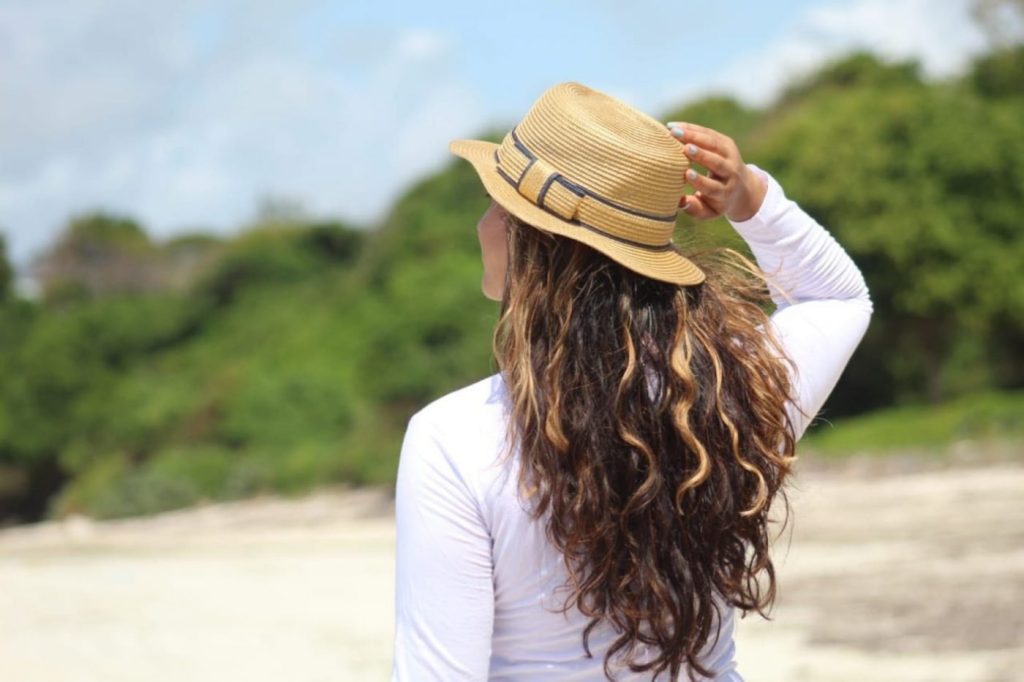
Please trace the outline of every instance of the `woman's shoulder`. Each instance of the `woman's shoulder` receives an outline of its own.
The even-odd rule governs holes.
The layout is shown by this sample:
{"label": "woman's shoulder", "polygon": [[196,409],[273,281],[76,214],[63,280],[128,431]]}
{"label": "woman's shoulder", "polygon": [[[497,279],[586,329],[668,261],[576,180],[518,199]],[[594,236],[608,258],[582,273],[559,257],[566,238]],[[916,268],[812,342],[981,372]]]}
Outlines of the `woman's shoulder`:
{"label": "woman's shoulder", "polygon": [[504,383],[500,373],[496,373],[440,396],[417,411],[411,418],[430,425],[436,434],[460,434],[469,429],[477,430],[484,425],[501,419],[504,415]]}
{"label": "woman's shoulder", "polygon": [[423,469],[422,463],[429,461],[433,463],[429,468],[449,472],[451,480],[467,487],[482,508],[486,507],[487,492],[494,477],[502,468],[493,466],[498,463],[505,434],[505,416],[504,383],[500,374],[495,374],[452,391],[432,401],[413,414],[409,421],[402,457],[418,459],[421,465],[408,470]]}

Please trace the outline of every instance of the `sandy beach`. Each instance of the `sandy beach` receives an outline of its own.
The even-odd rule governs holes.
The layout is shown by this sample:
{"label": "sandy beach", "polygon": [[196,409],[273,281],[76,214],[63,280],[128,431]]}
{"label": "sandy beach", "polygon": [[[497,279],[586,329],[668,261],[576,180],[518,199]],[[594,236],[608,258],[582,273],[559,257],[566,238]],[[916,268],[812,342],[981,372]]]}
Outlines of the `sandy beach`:
{"label": "sandy beach", "polygon": [[[0,679],[27,682],[170,682],[387,680],[389,674],[393,620],[393,508],[386,490],[326,490],[299,500],[268,498],[199,507],[147,518],[98,522],[82,517],[0,530]],[[988,461],[927,462],[916,458],[854,458],[838,466],[812,462],[802,455],[790,494],[794,513],[774,548],[781,590],[769,622],[754,614],[738,620],[737,657],[740,672],[751,682],[1011,682],[1024,677],[1024,458],[1014,453]]]}

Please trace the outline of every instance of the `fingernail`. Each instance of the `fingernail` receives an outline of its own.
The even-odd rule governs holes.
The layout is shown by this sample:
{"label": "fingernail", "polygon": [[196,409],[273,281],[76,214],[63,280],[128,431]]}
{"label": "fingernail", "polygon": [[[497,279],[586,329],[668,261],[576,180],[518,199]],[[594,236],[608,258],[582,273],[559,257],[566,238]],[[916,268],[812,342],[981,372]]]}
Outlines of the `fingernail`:
{"label": "fingernail", "polygon": [[697,174],[693,169],[689,169],[688,168],[687,173],[688,178],[692,179],[696,178]]}
{"label": "fingernail", "polygon": [[687,146],[687,150],[689,154],[694,155],[697,153],[697,147],[693,144],[688,144]]}
{"label": "fingernail", "polygon": [[670,126],[670,131],[672,135],[678,138],[683,138],[683,132],[682,128],[675,126]]}

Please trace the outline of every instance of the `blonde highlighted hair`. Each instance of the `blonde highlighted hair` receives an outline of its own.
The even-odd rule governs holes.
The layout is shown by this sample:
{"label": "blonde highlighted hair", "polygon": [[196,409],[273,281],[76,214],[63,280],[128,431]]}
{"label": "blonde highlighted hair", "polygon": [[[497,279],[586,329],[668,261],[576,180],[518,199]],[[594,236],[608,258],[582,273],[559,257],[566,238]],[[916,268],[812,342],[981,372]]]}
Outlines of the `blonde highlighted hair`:
{"label": "blonde highlighted hair", "polygon": [[[674,680],[684,664],[694,673],[713,677],[698,658],[721,617],[714,593],[744,611],[755,610],[763,616],[776,597],[775,571],[769,553],[769,510],[778,495],[789,505],[783,486],[795,460],[796,437],[784,404],[793,397],[789,362],[773,333],[764,306],[770,303],[764,275],[752,261],[726,247],[685,254],[708,274],[700,286],[679,286],[640,276],[579,242],[534,228],[507,213],[509,257],[500,315],[494,331],[493,353],[508,390],[511,408],[505,455],[518,448],[521,463],[518,488],[566,561],[569,592],[561,611],[577,606],[590,619],[581,643],[590,657],[589,635],[601,620],[610,623],[619,634],[605,655],[604,674],[612,680],[611,661],[617,655],[634,671],[668,672]],[[654,650],[654,659],[639,661],[641,652]]]}

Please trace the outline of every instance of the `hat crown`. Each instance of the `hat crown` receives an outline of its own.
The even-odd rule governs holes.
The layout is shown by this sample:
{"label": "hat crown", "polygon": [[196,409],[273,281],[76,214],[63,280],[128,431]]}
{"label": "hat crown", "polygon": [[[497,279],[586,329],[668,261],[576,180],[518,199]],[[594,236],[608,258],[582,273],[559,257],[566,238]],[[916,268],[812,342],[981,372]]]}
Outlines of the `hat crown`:
{"label": "hat crown", "polygon": [[546,89],[519,123],[498,143],[482,140],[459,139],[449,142],[450,151],[470,161],[493,199],[525,224],[582,242],[640,274],[675,284],[692,285],[703,283],[706,274],[680,251],[672,240],[685,187],[685,172],[690,164],[681,145],[660,122],[616,98],[571,80]]}
{"label": "hat crown", "polygon": [[517,142],[560,175],[594,195],[641,214],[675,216],[685,189],[685,172],[690,164],[678,140],[671,135],[665,125],[643,112],[612,96],[577,82],[559,83],[545,91],[514,129],[505,136],[498,153],[500,159],[505,151],[511,152]]}

